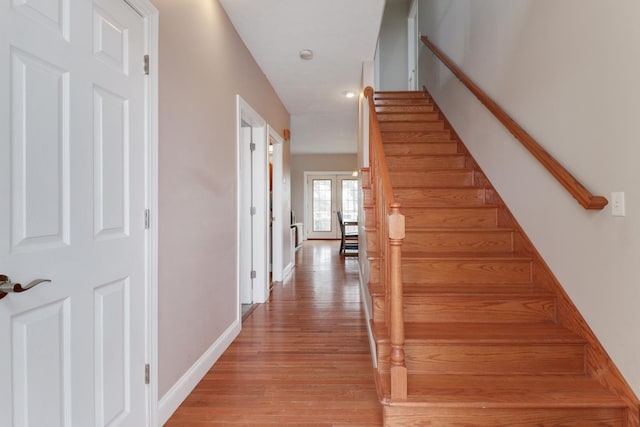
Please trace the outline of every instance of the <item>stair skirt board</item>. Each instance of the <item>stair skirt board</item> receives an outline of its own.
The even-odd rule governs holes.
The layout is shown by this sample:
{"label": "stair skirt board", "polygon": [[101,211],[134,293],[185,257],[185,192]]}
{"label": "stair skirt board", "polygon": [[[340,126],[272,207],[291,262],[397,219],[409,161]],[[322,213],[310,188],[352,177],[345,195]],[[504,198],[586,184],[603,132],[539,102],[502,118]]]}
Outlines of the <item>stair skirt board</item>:
{"label": "stair skirt board", "polygon": [[639,426],[638,400],[568,296],[438,107],[426,92],[376,92],[374,98],[394,193],[406,222],[406,235],[402,251],[402,277],[404,286],[405,360],[408,371],[408,400],[395,401],[390,398],[389,371],[390,345],[385,311],[388,301],[382,284],[374,210],[374,195],[367,170],[363,176],[364,206],[370,268],[371,326],[377,362],[374,374],[386,426],[434,425],[528,426],[532,425],[595,426]]}

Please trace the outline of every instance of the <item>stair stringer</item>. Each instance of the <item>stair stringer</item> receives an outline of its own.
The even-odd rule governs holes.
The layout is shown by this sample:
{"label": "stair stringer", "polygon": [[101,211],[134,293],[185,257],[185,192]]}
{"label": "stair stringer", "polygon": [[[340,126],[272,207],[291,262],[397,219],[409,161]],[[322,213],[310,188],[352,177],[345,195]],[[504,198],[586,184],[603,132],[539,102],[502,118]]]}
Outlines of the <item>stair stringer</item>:
{"label": "stair stringer", "polygon": [[486,195],[486,202],[498,205],[498,225],[514,229],[514,249],[531,257],[533,261],[533,280],[546,290],[556,295],[557,313],[556,319],[557,323],[572,331],[585,340],[587,344],[585,370],[588,375],[612,392],[627,405],[627,425],[635,427],[640,426],[640,402],[637,397],[580,312],[541,255],[530,240],[523,229],[484,173],[457,133],[444,114],[440,110],[440,116],[445,123],[444,128],[450,131],[453,139],[458,142],[458,151],[466,155],[466,166],[474,171],[474,184],[484,187]]}

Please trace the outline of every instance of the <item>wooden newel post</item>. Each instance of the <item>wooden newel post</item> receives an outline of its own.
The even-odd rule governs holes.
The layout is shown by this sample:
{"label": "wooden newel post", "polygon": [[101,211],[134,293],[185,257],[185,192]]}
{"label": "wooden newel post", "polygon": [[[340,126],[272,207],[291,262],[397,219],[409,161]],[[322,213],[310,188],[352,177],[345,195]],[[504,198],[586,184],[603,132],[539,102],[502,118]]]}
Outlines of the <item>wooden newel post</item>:
{"label": "wooden newel post", "polygon": [[399,213],[400,203],[393,203],[390,207],[390,213],[388,217],[389,251],[390,269],[390,276],[391,302],[390,306],[391,316],[390,332],[391,344],[391,398],[398,400],[407,400],[407,371],[405,363],[404,342],[403,291],[401,261],[401,248],[405,234],[405,216]]}

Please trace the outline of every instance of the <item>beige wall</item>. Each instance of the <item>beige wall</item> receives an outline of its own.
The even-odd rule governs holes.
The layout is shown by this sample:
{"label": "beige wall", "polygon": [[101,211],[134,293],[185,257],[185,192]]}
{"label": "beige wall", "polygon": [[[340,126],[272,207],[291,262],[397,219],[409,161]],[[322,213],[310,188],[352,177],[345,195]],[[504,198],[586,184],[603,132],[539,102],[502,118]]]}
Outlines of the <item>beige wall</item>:
{"label": "beige wall", "polygon": [[236,94],[240,94],[281,136],[289,124],[289,114],[237,34],[217,0],[153,0],[160,13],[159,70],[159,371],[159,397],[163,396],[207,350],[236,319],[237,276],[236,271],[236,202]]}
{"label": "beige wall", "polygon": [[421,32],[434,40],[456,63],[580,180],[593,192],[610,198],[611,191],[626,192],[627,217],[612,217],[610,206],[601,211],[586,211],[532,159],[448,71],[444,69],[421,47],[420,83],[427,86],[603,344],[636,392],[640,393],[640,343],[637,332],[640,322],[640,281],[637,267],[640,260],[640,126],[640,56],[638,52],[640,4],[637,0],[619,0],[612,2],[592,0],[535,1],[531,0],[420,0]]}
{"label": "beige wall", "polygon": [[357,167],[357,154],[291,154],[291,186],[292,208],[295,212],[298,222],[304,222],[304,172],[309,171],[354,171]]}
{"label": "beige wall", "polygon": [[408,58],[407,35],[407,21],[410,0],[387,0],[385,6],[384,13],[381,25],[379,39],[379,59],[380,63],[379,70],[379,77],[380,87],[375,89],[385,91],[402,90],[406,90],[408,83]]}

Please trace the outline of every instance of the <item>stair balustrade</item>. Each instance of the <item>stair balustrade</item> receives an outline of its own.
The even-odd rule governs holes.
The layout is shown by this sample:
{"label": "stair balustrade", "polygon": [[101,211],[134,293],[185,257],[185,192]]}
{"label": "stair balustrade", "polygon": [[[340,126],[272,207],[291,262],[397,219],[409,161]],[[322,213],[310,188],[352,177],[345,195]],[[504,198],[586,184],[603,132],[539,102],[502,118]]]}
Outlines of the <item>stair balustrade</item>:
{"label": "stair balustrade", "polygon": [[511,117],[464,73],[445,53],[429,40],[427,36],[422,36],[421,40],[452,72],[477,98],[507,129],[558,181],[585,209],[601,210],[608,204],[608,200],[602,196],[594,195],[590,192]]}
{"label": "stair balustrade", "polygon": [[391,400],[405,400],[407,396],[407,370],[405,362],[404,339],[403,293],[401,259],[401,248],[405,233],[405,218],[400,212],[400,204],[395,201],[391,180],[383,147],[382,138],[374,103],[374,90],[368,86],[363,93],[368,98],[369,112],[369,152],[370,168],[368,176],[374,210],[376,233],[375,233],[379,271],[379,279],[385,290],[385,324],[389,331],[391,346],[390,367]]}

